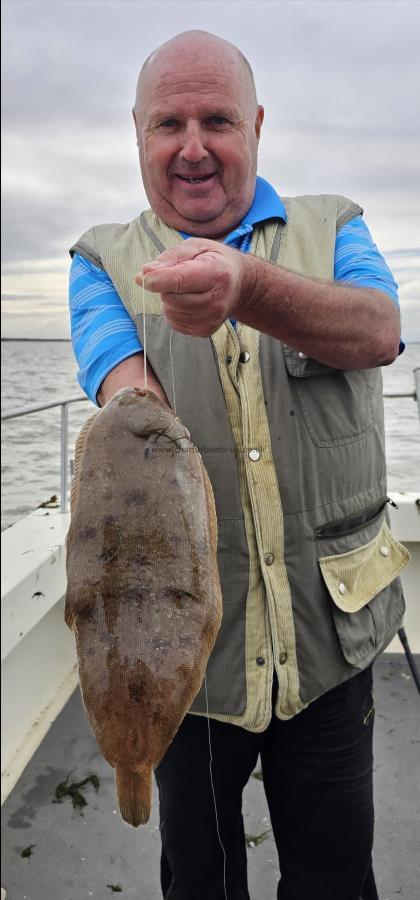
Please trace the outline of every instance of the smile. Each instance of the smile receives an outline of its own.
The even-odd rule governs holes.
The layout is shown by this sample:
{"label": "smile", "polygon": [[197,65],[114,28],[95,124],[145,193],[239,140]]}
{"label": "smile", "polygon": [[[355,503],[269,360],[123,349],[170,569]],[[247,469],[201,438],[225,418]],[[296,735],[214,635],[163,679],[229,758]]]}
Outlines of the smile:
{"label": "smile", "polygon": [[207,175],[195,176],[188,176],[184,175],[176,174],[176,177],[184,182],[191,184],[201,184],[209,181],[213,177],[215,173],[211,173]]}

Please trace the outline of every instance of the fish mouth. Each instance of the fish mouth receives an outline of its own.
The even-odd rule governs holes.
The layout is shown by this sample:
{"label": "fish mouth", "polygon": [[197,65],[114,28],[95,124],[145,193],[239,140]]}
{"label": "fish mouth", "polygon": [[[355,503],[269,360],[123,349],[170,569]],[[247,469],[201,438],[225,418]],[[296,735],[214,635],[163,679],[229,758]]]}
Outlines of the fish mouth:
{"label": "fish mouth", "polygon": [[193,449],[190,440],[189,432],[181,424],[177,418],[169,427],[147,433],[145,430],[141,437],[149,437],[143,451],[145,459],[152,458],[153,456],[162,452],[166,453],[184,451],[189,452]]}

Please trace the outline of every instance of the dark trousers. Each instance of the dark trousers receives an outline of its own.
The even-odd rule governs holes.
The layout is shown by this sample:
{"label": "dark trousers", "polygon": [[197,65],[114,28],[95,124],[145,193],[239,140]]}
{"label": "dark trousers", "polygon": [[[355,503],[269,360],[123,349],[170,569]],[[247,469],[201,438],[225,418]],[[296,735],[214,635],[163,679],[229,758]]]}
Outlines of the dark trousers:
{"label": "dark trousers", "polygon": [[[276,897],[281,900],[378,900],[371,863],[373,835],[372,760],[373,706],[372,693],[371,667],[326,694],[288,722],[273,718],[267,730],[257,735],[235,726],[210,720],[213,763],[212,767],[220,836],[226,853],[226,890],[228,900],[248,900],[246,849],[242,813],[242,792],[261,754],[263,778],[279,860],[281,876]],[[164,900],[225,900],[223,852],[219,842],[209,768],[208,718],[187,715],[155,774],[159,789],[162,845],[161,881]]]}

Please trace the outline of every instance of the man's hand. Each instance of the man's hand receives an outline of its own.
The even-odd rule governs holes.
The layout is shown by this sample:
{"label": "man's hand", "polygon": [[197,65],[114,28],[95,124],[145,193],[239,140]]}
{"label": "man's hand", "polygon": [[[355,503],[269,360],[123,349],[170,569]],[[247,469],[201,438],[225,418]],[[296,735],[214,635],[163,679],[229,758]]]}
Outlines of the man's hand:
{"label": "man's hand", "polygon": [[[146,289],[161,294],[164,314],[170,326],[187,335],[207,337],[214,333],[226,319],[233,318],[281,341],[310,357],[337,369],[357,369],[387,365],[394,360],[398,352],[400,326],[398,309],[388,295],[374,288],[359,288],[343,283],[317,281],[286,270],[249,254],[245,254],[214,241],[198,238],[191,238],[161,254],[156,260],[143,266],[143,275]],[[142,274],[138,274],[135,281],[142,285]]]}
{"label": "man's hand", "polygon": [[144,282],[145,289],[161,294],[164,314],[170,326],[184,334],[202,337],[207,337],[214,333],[227,318],[234,318],[244,294],[251,290],[252,274],[252,262],[243,254],[215,241],[198,238],[190,238],[162,253],[156,260],[145,265],[142,272],[136,276],[136,283],[140,285]]}

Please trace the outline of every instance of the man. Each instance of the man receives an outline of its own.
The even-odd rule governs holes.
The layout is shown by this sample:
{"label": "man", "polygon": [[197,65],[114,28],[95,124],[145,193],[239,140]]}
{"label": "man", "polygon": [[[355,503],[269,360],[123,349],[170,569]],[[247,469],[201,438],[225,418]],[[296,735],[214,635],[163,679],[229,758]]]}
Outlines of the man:
{"label": "man", "polygon": [[393,362],[399,345],[399,313],[395,282],[362,221],[360,206],[345,198],[329,196],[280,199],[271,186],[257,175],[257,153],[264,113],[257,101],[250,66],[236,47],[213,35],[193,31],[174,37],[149,57],[140,72],[134,114],[142,175],[151,210],[127,225],[96,226],[72,247],[71,305],[73,335],[81,385],[103,406],[122,386],[145,385],[143,346],[147,344],[147,387],[174,405],[202,454],[215,491],[219,532],[218,556],[224,607],[222,627],[207,670],[212,766],[210,778],[207,703],[203,689],[157,770],[162,836],[161,890],[167,900],[248,899],[244,831],[241,810],[242,792],[259,755],[281,870],[278,897],[287,900],[373,900],[377,895],[370,862],[373,830],[371,662],[399,628],[404,606],[397,576],[408,556],[387,530],[380,366]]}

